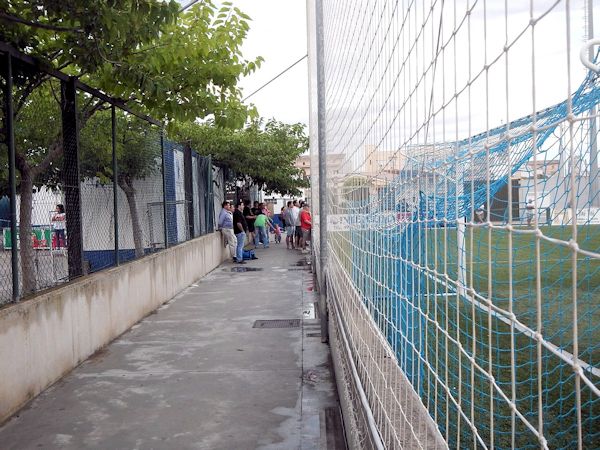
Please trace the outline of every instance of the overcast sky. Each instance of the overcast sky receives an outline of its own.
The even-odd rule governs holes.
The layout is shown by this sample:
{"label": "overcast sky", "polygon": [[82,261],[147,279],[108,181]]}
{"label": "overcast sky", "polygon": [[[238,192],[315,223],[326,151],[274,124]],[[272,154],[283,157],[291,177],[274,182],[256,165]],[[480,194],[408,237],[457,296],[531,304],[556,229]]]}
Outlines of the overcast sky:
{"label": "overcast sky", "polygon": [[[232,0],[232,3],[251,17],[249,34],[243,47],[243,55],[249,59],[261,56],[266,60],[258,71],[240,82],[244,97],[249,95],[307,53],[306,0]],[[537,68],[537,109],[548,106],[564,99],[567,95],[565,70],[556,70],[557,59],[564,63],[565,32],[564,7],[557,7],[538,24],[538,41],[536,50]],[[247,102],[255,104],[261,117],[274,118],[289,123],[301,122],[308,125],[308,74],[306,59],[250,98]],[[530,75],[527,67],[531,60],[529,39],[526,35],[512,51],[511,96],[518,100],[510,102],[514,109],[511,119],[531,113]],[[581,81],[583,71],[577,61],[583,27],[583,0],[574,0],[571,4],[573,48],[573,77],[571,89],[575,89]],[[489,2],[488,23],[492,36],[503,35],[504,17],[504,2]],[[519,31],[529,19],[529,0],[510,2],[510,26]],[[498,108],[490,119],[494,127],[506,121],[504,108]],[[534,3],[540,11],[546,10],[555,0],[538,0]],[[474,50],[481,46],[474,42],[469,44]],[[473,110],[472,117],[485,116]],[[481,131],[481,125],[477,124],[473,132]],[[476,27],[478,16],[474,14],[473,21]],[[188,4],[190,0],[179,0],[183,5]],[[474,60],[474,66],[479,66],[480,61]],[[520,65],[519,60],[529,63]],[[503,39],[498,39],[499,45],[503,43]],[[343,48],[348,42],[341,42]],[[478,56],[474,51],[474,59]]]}
{"label": "overcast sky", "polygon": [[[265,60],[260,69],[250,76],[242,80],[240,84],[245,97],[251,94],[307,53],[306,0],[231,0],[234,5],[251,17],[250,30],[242,49],[245,58],[250,59],[262,56]],[[290,70],[249,99],[247,103],[253,103],[258,109],[260,115],[265,118],[273,118],[286,123],[301,122],[308,126],[308,68],[306,58]],[[192,0],[178,0],[180,4],[187,5]],[[218,5],[223,2],[217,0],[214,4]]]}
{"label": "overcast sky", "polygon": [[[258,71],[240,83],[245,95],[249,95],[307,53],[306,8],[306,0],[234,0],[233,3],[252,18],[248,37],[243,47],[243,53],[246,58],[262,57],[266,60]],[[308,73],[306,58],[272,83],[250,98],[249,102],[254,103],[263,117],[269,118],[274,117],[278,120],[288,123],[301,122],[308,125]]]}

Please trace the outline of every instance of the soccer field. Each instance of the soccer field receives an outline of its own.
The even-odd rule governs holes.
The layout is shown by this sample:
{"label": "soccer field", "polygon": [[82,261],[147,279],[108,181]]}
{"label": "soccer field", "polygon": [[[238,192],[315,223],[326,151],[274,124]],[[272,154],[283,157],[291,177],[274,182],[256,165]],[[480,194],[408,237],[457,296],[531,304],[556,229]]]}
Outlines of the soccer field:
{"label": "soccer field", "polygon": [[[465,230],[465,272],[467,284],[483,297],[492,301],[493,305],[506,311],[512,310],[517,320],[552,344],[568,358],[573,354],[576,339],[580,362],[596,369],[595,373],[585,372],[591,381],[599,388],[600,354],[600,260],[580,254],[575,255],[570,247],[544,238],[536,239],[536,235],[521,232],[529,229],[518,229],[509,236],[506,230],[476,228]],[[506,322],[494,319],[489,330],[487,314],[475,310],[470,302],[463,299],[457,310],[462,321],[458,327],[466,333],[463,343],[468,347],[472,345],[472,335],[479,333],[479,341],[493,340],[493,359],[494,375],[505,392],[511,393],[511,375],[515,380],[515,397],[519,410],[528,412],[527,418],[533,425],[537,422],[540,385],[542,394],[544,434],[553,438],[551,448],[566,448],[576,442],[577,423],[575,411],[576,387],[572,366],[542,346],[538,357],[537,343],[532,336],[511,328]],[[581,390],[583,437],[588,446],[600,439],[600,399],[587,386],[582,385]],[[596,253],[600,253],[600,227],[596,225],[577,226],[577,243],[580,249]],[[495,426],[500,428],[498,445],[510,434],[510,412],[505,402],[499,401]],[[574,236],[571,226],[540,227],[543,236],[566,243]],[[456,230],[448,230],[446,244],[446,258],[457,260],[458,247]],[[530,434],[522,427],[516,442],[523,446],[532,445]],[[487,363],[488,345],[479,346],[484,355],[481,359],[482,364]],[[439,245],[440,233],[434,232]],[[480,380],[480,387],[486,384],[485,380]],[[454,323],[451,327],[455,332],[457,327]]]}
{"label": "soccer field", "polygon": [[[578,337],[580,352],[597,351],[600,344],[600,304],[597,300],[600,289],[600,260],[580,254],[576,255],[576,271],[573,262],[573,251],[568,247],[540,238],[538,251],[535,234],[521,232],[530,230],[526,228],[518,229],[509,237],[507,230],[476,228],[465,230],[465,275],[467,285],[482,297],[491,299],[494,305],[508,311],[510,306],[517,319],[530,328],[542,332],[546,339],[567,351],[572,352],[574,300],[576,300],[578,320]],[[459,271],[457,233],[456,229],[430,229],[421,234],[429,237],[426,247],[430,264],[439,268],[446,264],[450,278],[456,279]],[[596,225],[578,226],[578,247],[587,251],[600,253],[600,226]],[[572,235],[571,226],[540,227],[543,236],[568,242]],[[542,330],[537,330],[538,312],[542,326]],[[600,360],[600,355],[596,355],[595,361]],[[538,295],[541,308],[538,310]]]}
{"label": "soccer field", "polygon": [[[544,434],[549,440],[549,448],[568,448],[577,442],[576,383],[572,365],[538,343],[534,333],[540,333],[545,341],[568,360],[574,351],[574,312],[577,311],[577,332],[578,358],[584,365],[586,376],[599,388],[600,336],[600,260],[579,254],[574,271],[571,248],[543,239],[538,240],[525,226],[510,234],[504,229],[467,228],[464,234],[464,270],[459,270],[459,248],[456,228],[443,228],[422,228],[407,234],[401,231],[361,230],[332,234],[332,248],[360,291],[377,324],[393,347],[401,364],[406,360],[407,345],[401,317],[408,314],[413,318],[408,320],[419,330],[413,337],[414,353],[407,358],[418,362],[418,391],[445,436],[452,442],[471,447],[475,440],[454,402],[460,402],[460,410],[478,424],[479,434],[487,441],[493,434],[496,448],[539,448],[539,442],[521,418],[516,418],[503,394],[509,399],[514,397],[517,409],[535,429],[541,409]],[[589,387],[581,382],[581,424],[585,447],[600,440],[600,399]],[[586,251],[600,252],[600,226],[589,225],[577,227],[578,246]],[[540,227],[544,236],[566,242],[572,237],[571,227]],[[415,308],[402,309],[402,282],[408,275],[415,286],[411,300]],[[459,296],[454,281],[463,277],[467,288]],[[512,326],[510,310],[521,325]],[[478,369],[469,357],[484,370]],[[492,376],[497,386],[491,385]]]}

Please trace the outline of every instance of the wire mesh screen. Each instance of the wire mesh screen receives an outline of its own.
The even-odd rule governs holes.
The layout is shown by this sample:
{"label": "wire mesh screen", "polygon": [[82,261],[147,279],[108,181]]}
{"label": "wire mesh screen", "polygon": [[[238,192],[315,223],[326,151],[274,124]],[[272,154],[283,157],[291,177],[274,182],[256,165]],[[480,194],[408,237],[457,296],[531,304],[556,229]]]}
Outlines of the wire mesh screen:
{"label": "wire mesh screen", "polygon": [[[25,295],[50,286],[68,278],[68,269],[64,250],[67,238],[65,233],[67,205],[65,195],[57,187],[65,179],[62,161],[63,134],[61,116],[61,84],[51,80],[46,80],[23,102],[16,102],[14,126],[15,148],[17,164],[17,184],[16,211],[19,225],[17,231],[17,245],[19,252],[19,290]],[[11,250],[10,228],[5,228],[3,233],[5,237],[4,250]],[[13,95],[18,98],[24,89],[18,84],[14,90]],[[78,189],[72,178],[68,184],[70,188]]]}
{"label": "wire mesh screen", "polygon": [[200,223],[201,233],[204,234],[214,231],[214,203],[212,199],[213,197],[213,182],[212,178],[213,170],[210,158],[199,159],[198,168],[198,178],[199,182],[198,187],[199,210],[203,212],[200,216]]}
{"label": "wire mesh screen", "polygon": [[169,245],[173,245],[189,239],[189,233],[188,210],[185,192],[184,167],[184,146],[170,142],[165,142],[165,177],[167,224],[167,232]]}
{"label": "wire mesh screen", "polygon": [[81,218],[82,223],[83,261],[85,272],[93,272],[115,265],[115,242],[114,175],[112,161],[113,148],[112,143],[112,115],[110,105],[103,104],[101,100],[90,95],[81,93],[78,98],[79,111],[85,114],[92,108],[96,108],[95,113],[85,120],[81,120],[79,125],[80,133],[79,145],[80,153]]}
{"label": "wire mesh screen", "polygon": [[198,165],[199,157],[196,155],[192,155],[191,180],[191,188],[192,190],[191,195],[192,199],[193,221],[193,225],[194,237],[201,235],[200,222],[200,192],[201,188],[200,183],[201,178]]}
{"label": "wire mesh screen", "polygon": [[158,127],[129,114],[124,114],[117,122],[116,134],[117,138],[117,197],[119,241],[119,260],[125,261],[143,256],[164,247],[164,226],[163,215],[151,210],[154,203],[162,203],[163,196],[161,135]]}
{"label": "wire mesh screen", "polygon": [[[58,72],[48,73],[14,50],[4,50],[0,54],[3,65],[0,76],[2,116],[0,155],[0,223],[2,238],[0,253],[0,305],[87,274],[126,262],[214,230],[212,195],[212,164],[210,158],[201,156],[190,148],[190,165],[186,166],[183,147],[166,139],[157,121],[127,109],[102,93]],[[12,168],[16,174],[14,184],[8,175]],[[14,164],[11,158],[14,147]]]}
{"label": "wire mesh screen", "polygon": [[219,213],[222,203],[226,197],[226,177],[225,170],[221,167],[213,166],[208,170],[211,170],[211,175],[212,185],[210,188],[212,193],[209,198],[213,198],[212,205],[212,215],[211,213],[213,230],[218,222],[217,214]]}
{"label": "wire mesh screen", "polygon": [[[12,267],[11,254],[7,248],[11,246],[10,239],[8,241],[5,236],[7,232],[10,233],[11,215],[10,208],[11,206],[9,198],[8,151],[7,143],[8,139],[6,126],[7,104],[6,95],[8,89],[5,70],[0,73],[0,118],[2,126],[0,126],[0,181],[2,184],[0,187],[0,225],[2,232],[0,247],[0,277],[7,280],[12,280]],[[12,298],[12,283],[7,282],[5,283],[0,283],[0,306]]]}
{"label": "wire mesh screen", "polygon": [[[354,357],[384,444],[399,449],[410,439],[424,449],[429,442],[407,425],[413,418],[395,423],[395,412],[420,405],[427,414],[418,420],[433,421],[449,448],[597,448],[600,441],[600,244],[600,205],[597,143],[600,84],[599,54],[590,44],[595,2],[581,1],[475,2],[375,2],[324,1],[324,91],[327,181],[328,239],[331,296],[348,328]],[[402,372],[400,379],[382,368],[386,353],[377,355],[368,340],[374,329]],[[403,380],[411,385],[411,394],[400,394]]]}

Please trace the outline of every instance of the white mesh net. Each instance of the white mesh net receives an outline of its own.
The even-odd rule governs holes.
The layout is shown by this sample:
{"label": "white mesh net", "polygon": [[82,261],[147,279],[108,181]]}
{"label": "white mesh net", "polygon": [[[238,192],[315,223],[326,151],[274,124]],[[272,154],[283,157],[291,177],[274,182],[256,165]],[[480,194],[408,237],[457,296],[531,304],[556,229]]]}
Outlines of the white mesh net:
{"label": "white mesh net", "polygon": [[[370,1],[333,0],[323,3],[324,81],[327,193],[319,198],[316,135],[311,135],[313,207],[318,216],[318,198],[325,199],[328,213],[328,279],[330,306],[348,336],[349,348],[383,445],[389,448],[429,448],[444,444],[454,448],[596,448],[600,442],[600,199],[597,150],[600,74],[592,66],[600,61],[592,45],[583,46],[593,35],[593,19],[600,15],[600,6],[587,1]],[[316,96],[315,39],[310,46],[312,95]],[[312,131],[317,125],[313,97]],[[308,8],[313,24],[315,9]]]}

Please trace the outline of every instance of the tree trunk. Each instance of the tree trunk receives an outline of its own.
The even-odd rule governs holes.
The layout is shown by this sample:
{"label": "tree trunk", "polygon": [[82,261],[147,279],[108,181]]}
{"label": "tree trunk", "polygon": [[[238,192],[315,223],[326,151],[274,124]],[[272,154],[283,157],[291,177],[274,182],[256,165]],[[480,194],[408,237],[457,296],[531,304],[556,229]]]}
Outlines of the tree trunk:
{"label": "tree trunk", "polygon": [[29,171],[21,171],[20,192],[20,221],[19,226],[20,248],[20,259],[22,282],[22,295],[27,295],[33,293],[36,289],[36,279],[34,259],[34,251],[31,237],[32,231],[32,224],[33,180]]}
{"label": "tree trunk", "polygon": [[135,196],[136,192],[130,182],[123,180],[119,180],[118,183],[121,188],[124,192],[126,196],[130,212],[135,250],[135,254],[136,258],[144,256],[144,250],[142,236],[142,230],[139,219]]}

